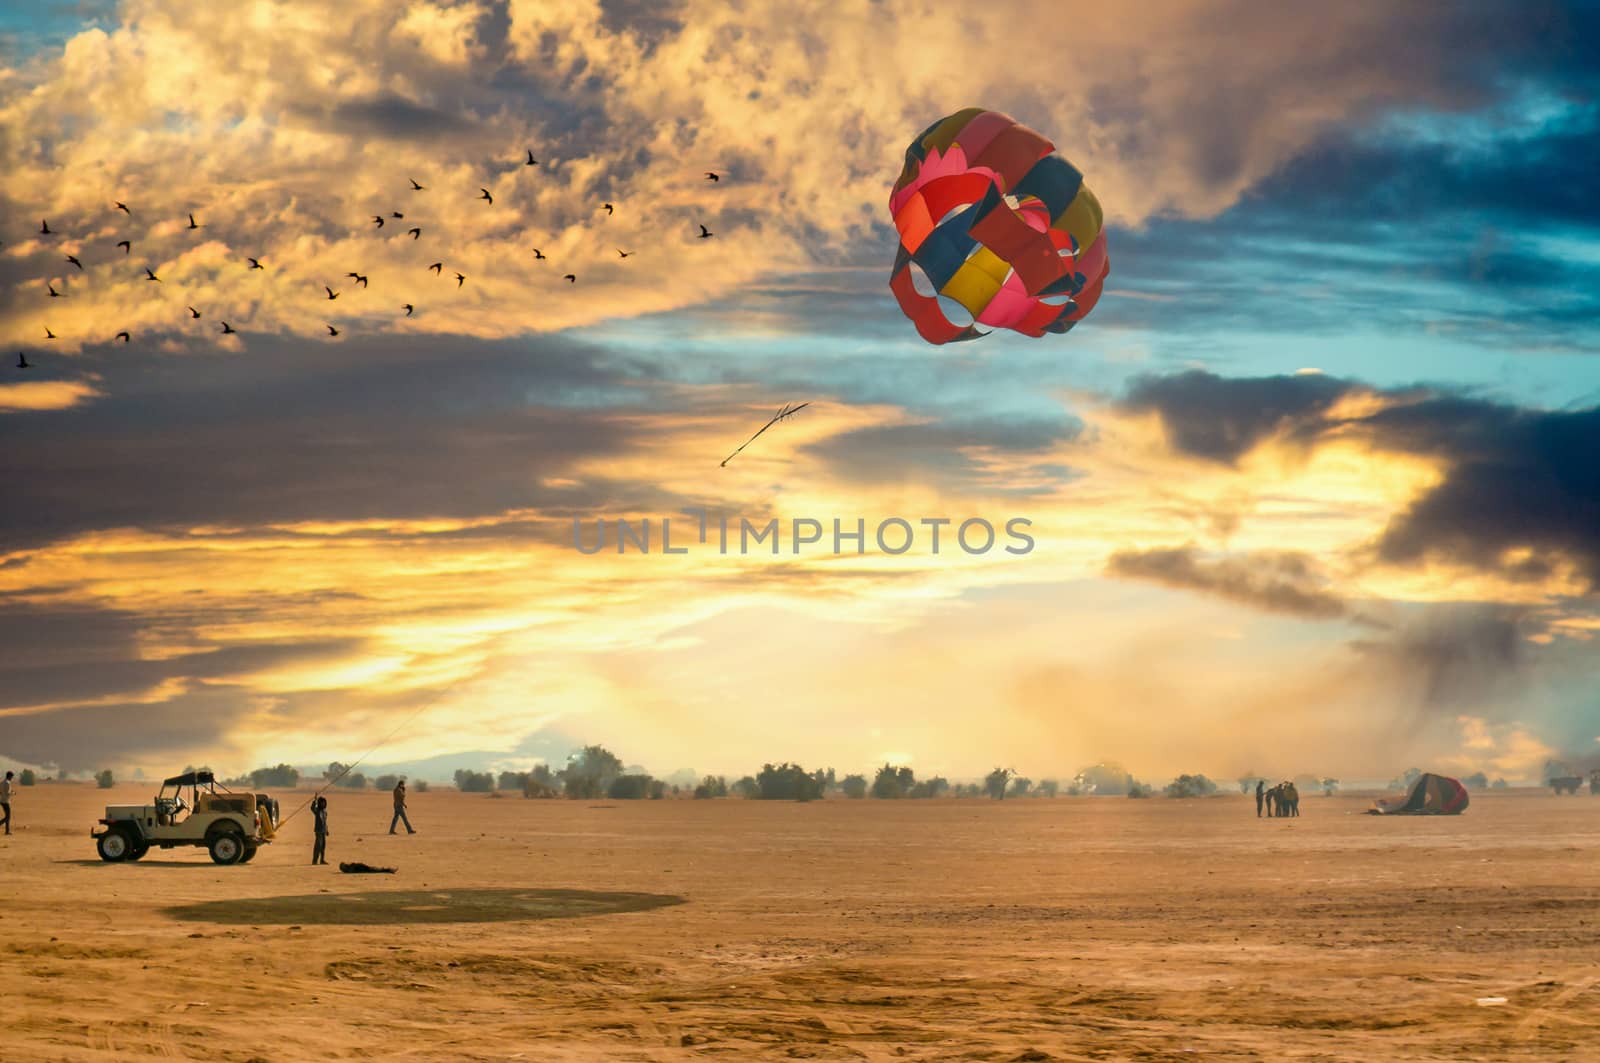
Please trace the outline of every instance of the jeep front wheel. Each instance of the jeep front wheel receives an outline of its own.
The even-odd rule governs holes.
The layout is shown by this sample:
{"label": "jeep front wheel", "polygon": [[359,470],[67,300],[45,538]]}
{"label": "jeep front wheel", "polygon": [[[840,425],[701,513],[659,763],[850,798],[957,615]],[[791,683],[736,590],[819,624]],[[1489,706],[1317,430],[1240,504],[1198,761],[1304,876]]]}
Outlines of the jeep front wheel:
{"label": "jeep front wheel", "polygon": [[233,831],[224,831],[213,835],[208,844],[211,859],[218,865],[231,865],[238,862],[243,854],[245,844],[241,835]]}
{"label": "jeep front wheel", "polygon": [[238,862],[241,863],[247,863],[254,858],[258,849],[257,845],[246,843]]}
{"label": "jeep front wheel", "polygon": [[126,832],[116,827],[97,837],[97,848],[100,858],[107,862],[119,862],[127,859],[133,847],[133,843]]}

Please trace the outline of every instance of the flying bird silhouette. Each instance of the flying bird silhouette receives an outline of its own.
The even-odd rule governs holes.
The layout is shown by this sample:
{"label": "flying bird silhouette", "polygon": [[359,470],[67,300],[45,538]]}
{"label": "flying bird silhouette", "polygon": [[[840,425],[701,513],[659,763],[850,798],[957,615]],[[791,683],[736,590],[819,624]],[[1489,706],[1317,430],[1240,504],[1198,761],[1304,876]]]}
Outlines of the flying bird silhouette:
{"label": "flying bird silhouette", "polygon": [[385,223],[385,219],[380,215],[373,215],[373,221],[378,228],[382,228]]}
{"label": "flying bird silhouette", "polygon": [[620,258],[624,258],[629,257],[632,253],[624,251],[620,249],[616,249],[618,254]]}
{"label": "flying bird silhouette", "polygon": [[714,172],[708,171],[706,173],[706,179],[713,182],[720,181],[720,175]]}
{"label": "flying bird silhouette", "polygon": [[413,304],[406,303],[408,304],[403,304],[403,309],[405,309],[407,317],[412,316],[415,308],[414,308]]}
{"label": "flying bird silhouette", "polygon": [[41,222],[41,228],[40,233],[43,235],[50,235],[54,233],[49,229],[47,220]]}
{"label": "flying bird silhouette", "polygon": [[131,216],[131,210],[123,203],[119,201],[115,203],[115,207],[125,213]]}
{"label": "flying bird silhouette", "polygon": [[327,293],[327,297],[330,301],[339,297],[339,293],[333,291],[331,287],[325,286],[325,290]]}
{"label": "flying bird silhouette", "polygon": [[480,188],[481,195],[477,198],[484,199],[492,205],[493,201],[493,197],[486,188]]}
{"label": "flying bird silhouette", "polygon": [[364,288],[368,287],[368,277],[354,272],[349,272],[346,277],[354,280]]}
{"label": "flying bird silhouette", "polygon": [[120,331],[115,335],[114,339],[119,339],[125,343],[130,342],[131,338],[129,331]]}
{"label": "flying bird silhouette", "polygon": [[396,211],[391,211],[391,217],[395,219],[403,219],[404,217],[403,213]]}
{"label": "flying bird silhouette", "polygon": [[538,161],[534,157],[532,152],[528,149],[525,165],[530,166],[538,165]]}
{"label": "flying bird silhouette", "polygon": [[563,276],[563,279],[571,283],[575,283],[576,278],[574,274],[568,274]]}
{"label": "flying bird silhouette", "polygon": [[721,463],[721,467],[725,467],[735,456],[773,425],[797,413],[808,406],[809,402],[796,405],[787,404],[770,420],[726,458]]}
{"label": "flying bird silhouette", "polygon": [[189,223],[187,227],[190,230],[195,230],[200,227],[192,213],[188,213],[188,219]]}
{"label": "flying bird silhouette", "polygon": [[703,239],[712,237],[714,234],[707,229],[702,223],[699,227],[700,231],[698,238]]}
{"label": "flying bird silhouette", "polygon": [[454,274],[458,282],[458,289],[462,287],[466,278],[460,273],[458,272]]}
{"label": "flying bird silhouette", "polygon": [[413,179],[410,179],[410,183],[413,190],[424,190],[426,186],[422,186]]}
{"label": "flying bird silhouette", "polygon": [[46,339],[54,340],[58,337],[47,327],[45,327]]}
{"label": "flying bird silhouette", "polygon": [[338,329],[330,324],[326,326],[329,332],[330,336],[336,337],[340,334]]}
{"label": "flying bird silhouette", "polygon": [[440,274],[442,270],[442,262],[437,262],[427,267],[427,269],[436,273],[436,274]]}
{"label": "flying bird silhouette", "polygon": [[254,270],[265,269],[258,259],[253,257],[247,257],[250,264],[249,269]]}
{"label": "flying bird silhouette", "polygon": [[546,257],[539,248],[533,249],[535,260],[545,260]]}
{"label": "flying bird silhouette", "polygon": [[236,334],[236,330],[227,322],[223,321],[221,324],[221,333],[225,335],[230,334]]}
{"label": "flying bird silhouette", "polygon": [[46,283],[50,297],[60,297],[62,294],[54,289],[53,284]]}
{"label": "flying bird silhouette", "polygon": [[192,319],[198,319],[202,316],[200,311],[190,305],[188,309],[191,314]]}
{"label": "flying bird silhouette", "polygon": [[127,240],[120,241],[115,245],[123,249],[126,255],[131,253],[131,242]]}
{"label": "flying bird silhouette", "polygon": [[421,227],[416,227],[408,230],[408,234],[415,240],[419,238],[421,234]]}
{"label": "flying bird silhouette", "polygon": [[614,212],[614,205],[608,202],[603,204],[603,207],[608,215],[612,215]]}
{"label": "flying bird silhouette", "polygon": [[26,369],[31,367],[31,363],[27,361],[23,352],[18,352],[18,360],[16,368],[21,369]]}
{"label": "flying bird silhouette", "polygon": [[148,281],[160,282],[160,278],[152,272],[154,271],[147,267],[145,269]]}
{"label": "flying bird silhouette", "polygon": [[84,269],[83,265],[77,257],[73,255],[67,255],[65,260],[77,267],[80,271]]}

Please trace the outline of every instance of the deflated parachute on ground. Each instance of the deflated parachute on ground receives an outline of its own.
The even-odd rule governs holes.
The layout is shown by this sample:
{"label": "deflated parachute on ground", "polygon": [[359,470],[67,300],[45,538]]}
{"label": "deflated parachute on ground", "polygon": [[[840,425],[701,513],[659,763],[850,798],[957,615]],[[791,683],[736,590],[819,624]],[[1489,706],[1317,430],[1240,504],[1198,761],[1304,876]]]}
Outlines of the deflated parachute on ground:
{"label": "deflated parachute on ground", "polygon": [[[1109,268],[1101,205],[1073,165],[1055,153],[1052,142],[1000,112],[969,108],[936,122],[909,144],[904,168],[891,193],[890,210],[901,240],[889,285],[904,312],[927,342],[938,344],[986,336],[978,327],[1007,328],[1035,337],[1068,331],[1088,314],[1100,297]],[[935,292],[964,306],[975,321],[964,325],[951,322],[935,295],[919,292],[913,281],[913,262],[925,275]]]}
{"label": "deflated parachute on ground", "polygon": [[1418,777],[1404,798],[1378,799],[1370,813],[1386,815],[1448,815],[1461,813],[1469,804],[1468,791],[1458,779],[1426,773]]}

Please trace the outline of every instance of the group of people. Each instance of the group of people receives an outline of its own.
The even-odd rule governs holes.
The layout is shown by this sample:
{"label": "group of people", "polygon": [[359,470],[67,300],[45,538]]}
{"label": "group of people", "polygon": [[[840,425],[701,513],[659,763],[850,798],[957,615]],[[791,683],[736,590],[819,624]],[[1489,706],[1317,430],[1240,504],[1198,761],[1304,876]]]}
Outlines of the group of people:
{"label": "group of people", "polygon": [[[312,813],[314,838],[312,864],[326,864],[326,841],[330,834],[328,826],[328,801],[325,795],[319,794],[313,799],[310,809]],[[393,790],[393,814],[389,831],[391,835],[396,833],[396,827],[403,822],[409,835],[416,833],[409,821],[406,809],[406,785],[402,778]]]}
{"label": "group of people", "polygon": [[1264,815],[1270,818],[1299,816],[1299,792],[1292,782],[1285,781],[1266,789],[1264,780],[1258,780],[1255,790],[1257,813],[1258,819]]}

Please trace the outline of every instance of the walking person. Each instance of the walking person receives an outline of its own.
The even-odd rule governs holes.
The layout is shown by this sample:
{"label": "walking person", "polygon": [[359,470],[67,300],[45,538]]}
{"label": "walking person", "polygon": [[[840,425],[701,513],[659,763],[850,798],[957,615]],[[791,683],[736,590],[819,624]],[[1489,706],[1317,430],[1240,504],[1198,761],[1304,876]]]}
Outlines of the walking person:
{"label": "walking person", "polygon": [[313,801],[311,807],[314,819],[314,844],[312,860],[313,865],[328,864],[325,857],[326,847],[326,840],[328,835],[327,800],[325,796],[319,795]]}
{"label": "walking person", "polygon": [[14,772],[8,770],[0,782],[0,811],[3,811],[3,821],[6,835],[11,835],[11,805],[14,789]]}
{"label": "walking person", "polygon": [[1264,780],[1259,779],[1255,788],[1255,797],[1257,817],[1261,818],[1263,814],[1264,798]]}
{"label": "walking person", "polygon": [[391,835],[396,833],[396,825],[401,822],[405,824],[408,834],[416,833],[409,821],[406,812],[406,791],[405,782],[402,778],[397,784],[393,792],[393,800],[394,812],[389,831]]}

